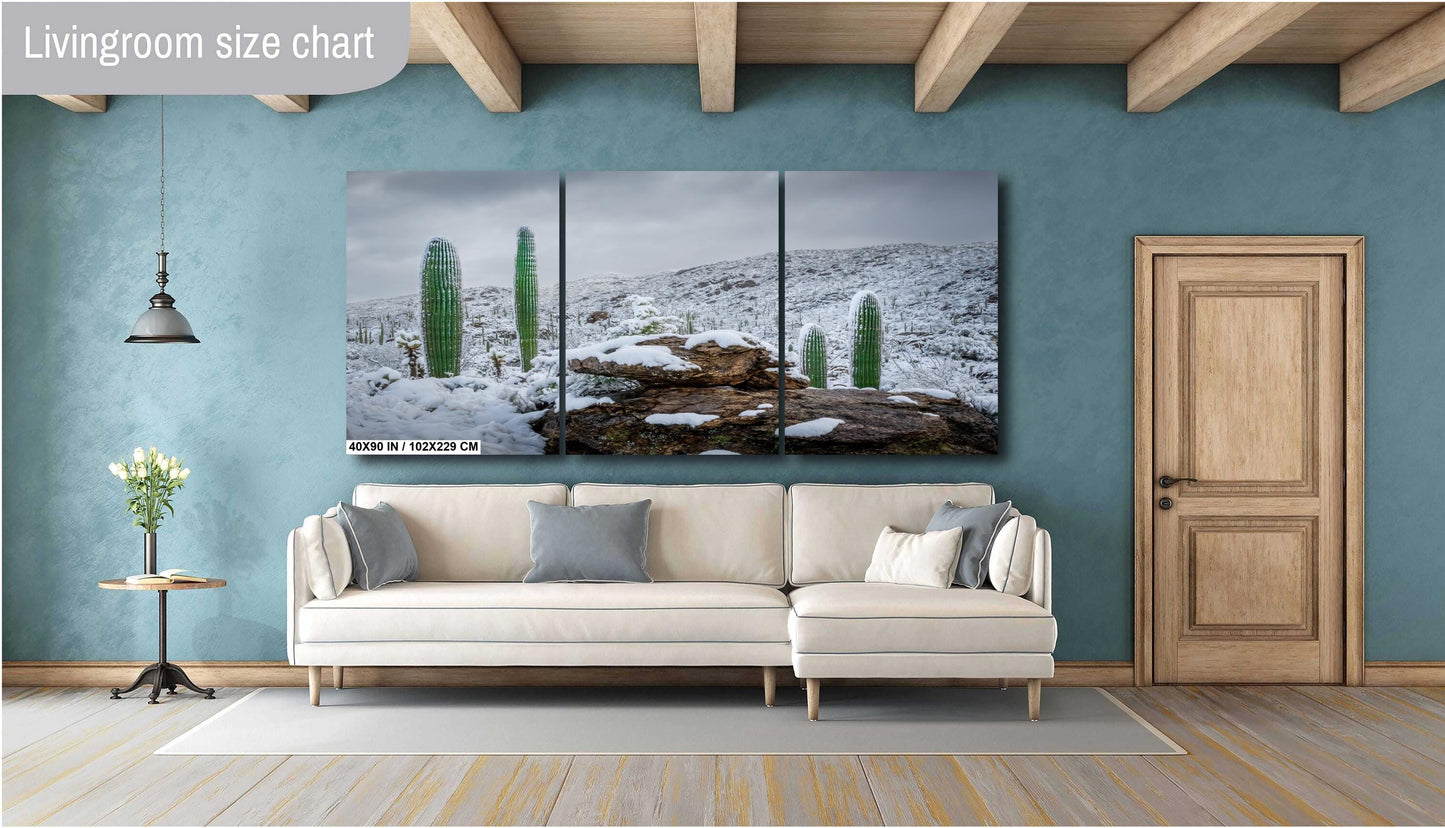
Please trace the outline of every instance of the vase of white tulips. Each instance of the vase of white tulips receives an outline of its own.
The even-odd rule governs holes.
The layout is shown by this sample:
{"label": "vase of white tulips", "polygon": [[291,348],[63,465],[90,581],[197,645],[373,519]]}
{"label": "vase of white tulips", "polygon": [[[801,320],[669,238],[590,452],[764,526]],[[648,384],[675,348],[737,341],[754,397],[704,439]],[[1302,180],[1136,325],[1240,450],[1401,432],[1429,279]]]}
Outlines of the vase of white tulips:
{"label": "vase of white tulips", "polygon": [[152,446],[148,452],[137,446],[131,459],[109,464],[109,470],[126,484],[127,510],[134,516],[133,525],[141,527],[145,530],[144,553],[145,573],[157,573],[156,552],[156,531],[167,513],[174,515],[172,500],[184,485],[191,471],[184,467],[181,458],[165,456]]}

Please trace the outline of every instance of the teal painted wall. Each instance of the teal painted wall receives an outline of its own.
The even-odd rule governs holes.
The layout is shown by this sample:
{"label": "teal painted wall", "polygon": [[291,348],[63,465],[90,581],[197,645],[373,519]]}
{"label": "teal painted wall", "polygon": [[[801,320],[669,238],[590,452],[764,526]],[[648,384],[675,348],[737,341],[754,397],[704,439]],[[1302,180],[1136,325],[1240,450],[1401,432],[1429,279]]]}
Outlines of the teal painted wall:
{"label": "teal painted wall", "polygon": [[[1123,68],[985,67],[949,114],[912,114],[909,67],[741,67],[736,114],[700,114],[693,67],[528,67],[523,115],[489,115],[448,67],[412,67],[378,90],[319,100],[309,115],[276,115],[249,98],[176,98],[167,105],[172,289],[203,342],[197,347],[135,347],[120,344],[150,292],[155,250],[156,99],[120,97],[103,116],[74,115],[34,97],[4,99],[3,536],[4,659],[150,659],[155,639],[152,598],[96,591],[94,580],[136,570],[141,547],[104,465],[141,443],[184,455],[195,472],[160,540],[161,562],[229,578],[228,589],[180,596],[172,604],[172,656],[183,659],[284,659],[284,535],[304,516],[347,496],[356,481],[990,481],[1054,532],[1060,659],[1128,659],[1131,655],[1131,237],[1136,234],[1367,234],[1367,658],[1445,660],[1445,561],[1437,523],[1445,497],[1445,340],[1438,332],[1445,315],[1445,83],[1368,116],[1337,113],[1334,67],[1235,67],[1158,115],[1125,114]],[[1002,454],[987,458],[717,458],[357,459],[343,455],[344,173],[350,169],[997,169],[1001,180]]]}

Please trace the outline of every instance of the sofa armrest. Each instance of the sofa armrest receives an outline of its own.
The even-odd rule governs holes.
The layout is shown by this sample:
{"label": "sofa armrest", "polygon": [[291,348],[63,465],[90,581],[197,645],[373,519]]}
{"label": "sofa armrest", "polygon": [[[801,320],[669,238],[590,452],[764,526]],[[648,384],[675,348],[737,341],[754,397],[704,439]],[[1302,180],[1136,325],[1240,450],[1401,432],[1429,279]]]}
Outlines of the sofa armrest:
{"label": "sofa armrest", "polygon": [[1052,562],[1051,535],[1045,530],[1041,528],[1035,532],[1033,543],[1033,558],[1031,583],[1025,597],[1052,613],[1052,595],[1051,570]]}
{"label": "sofa armrest", "polygon": [[300,608],[315,597],[309,585],[306,562],[300,559],[296,544],[297,530],[293,529],[288,535],[286,556],[287,560],[287,648],[288,660],[292,665],[296,664],[295,652]]}

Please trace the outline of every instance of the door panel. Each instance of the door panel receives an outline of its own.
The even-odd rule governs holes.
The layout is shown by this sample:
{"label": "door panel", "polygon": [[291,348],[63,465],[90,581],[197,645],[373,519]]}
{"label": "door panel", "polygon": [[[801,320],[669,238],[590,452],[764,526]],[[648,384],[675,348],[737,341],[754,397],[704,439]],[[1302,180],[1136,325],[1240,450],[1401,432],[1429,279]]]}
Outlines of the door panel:
{"label": "door panel", "polygon": [[[1172,255],[1154,257],[1154,678],[1155,682],[1337,682],[1343,679],[1343,257],[1313,255]],[[1160,475],[1199,480],[1159,487]],[[1172,500],[1172,508],[1161,508],[1161,497]]]}

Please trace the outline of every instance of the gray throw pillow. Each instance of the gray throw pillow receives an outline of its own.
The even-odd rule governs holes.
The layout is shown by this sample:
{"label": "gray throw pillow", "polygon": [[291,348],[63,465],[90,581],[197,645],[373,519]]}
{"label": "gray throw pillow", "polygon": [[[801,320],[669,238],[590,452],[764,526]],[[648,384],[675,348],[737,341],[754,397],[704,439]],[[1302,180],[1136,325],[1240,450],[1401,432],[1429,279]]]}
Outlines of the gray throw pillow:
{"label": "gray throw pillow", "polygon": [[653,582],[644,569],[651,499],[645,499],[634,503],[575,507],[543,504],[533,501],[527,503],[531,519],[531,555],[534,565],[523,581],[528,583],[551,582]]}
{"label": "gray throw pillow", "polygon": [[370,590],[392,583],[416,580],[418,576],[418,561],[416,551],[407,529],[400,515],[383,501],[374,510],[343,503],[338,504],[338,517],[350,548],[354,582],[362,589]]}
{"label": "gray throw pillow", "polygon": [[926,530],[930,532],[962,527],[961,547],[954,582],[970,588],[977,588],[988,584],[987,556],[994,537],[1004,522],[1004,516],[1012,506],[1011,501],[976,507],[960,507],[947,500],[938,510],[927,525]]}

